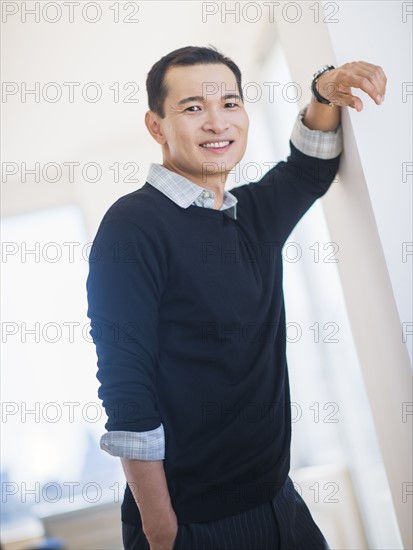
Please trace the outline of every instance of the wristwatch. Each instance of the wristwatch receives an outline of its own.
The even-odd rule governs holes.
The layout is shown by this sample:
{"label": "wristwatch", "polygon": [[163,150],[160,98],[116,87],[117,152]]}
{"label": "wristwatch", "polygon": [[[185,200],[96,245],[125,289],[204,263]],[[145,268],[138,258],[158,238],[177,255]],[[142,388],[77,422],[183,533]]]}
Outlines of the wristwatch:
{"label": "wristwatch", "polygon": [[314,73],[313,78],[311,85],[311,90],[313,95],[317,102],[328,105],[333,106],[333,103],[329,100],[320,95],[318,91],[317,90],[316,85],[320,76],[329,71],[334,69],[336,68],[332,65],[324,65],[324,66]]}

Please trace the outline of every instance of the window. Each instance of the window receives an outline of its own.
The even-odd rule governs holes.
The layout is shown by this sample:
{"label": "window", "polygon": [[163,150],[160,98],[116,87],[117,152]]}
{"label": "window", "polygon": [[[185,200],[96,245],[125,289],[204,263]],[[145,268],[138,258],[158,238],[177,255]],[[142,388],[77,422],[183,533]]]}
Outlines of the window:
{"label": "window", "polygon": [[55,513],[72,508],[122,498],[124,480],[119,461],[100,450],[98,440],[104,431],[105,415],[97,397],[96,362],[95,350],[89,334],[85,285],[88,267],[87,261],[90,245],[86,242],[83,221],[79,208],[70,205],[7,218],[2,223],[2,269],[3,273],[2,326],[3,351],[2,356],[2,497],[1,518],[3,526],[3,539],[7,539],[7,529],[23,520],[22,527],[30,532],[17,531],[17,537],[34,534],[27,519],[36,515],[36,507],[47,505],[47,513]]}

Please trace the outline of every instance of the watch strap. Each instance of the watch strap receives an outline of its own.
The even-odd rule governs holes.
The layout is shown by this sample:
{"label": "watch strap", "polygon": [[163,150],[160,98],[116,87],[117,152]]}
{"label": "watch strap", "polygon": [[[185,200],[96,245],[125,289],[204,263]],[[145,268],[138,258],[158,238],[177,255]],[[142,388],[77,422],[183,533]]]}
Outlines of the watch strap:
{"label": "watch strap", "polygon": [[332,65],[325,65],[313,74],[313,79],[311,85],[311,90],[313,95],[317,102],[322,104],[326,104],[332,106],[333,104],[331,101],[323,97],[318,91],[316,87],[318,80],[324,73],[336,68]]}

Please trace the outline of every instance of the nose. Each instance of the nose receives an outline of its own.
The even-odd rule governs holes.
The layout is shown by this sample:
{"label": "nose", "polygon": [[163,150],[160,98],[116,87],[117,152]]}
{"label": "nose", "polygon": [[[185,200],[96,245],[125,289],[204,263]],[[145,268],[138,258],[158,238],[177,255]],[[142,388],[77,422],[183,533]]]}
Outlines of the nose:
{"label": "nose", "polygon": [[229,127],[229,123],[225,111],[221,108],[211,108],[206,111],[206,117],[203,126],[204,130],[218,135],[224,133]]}

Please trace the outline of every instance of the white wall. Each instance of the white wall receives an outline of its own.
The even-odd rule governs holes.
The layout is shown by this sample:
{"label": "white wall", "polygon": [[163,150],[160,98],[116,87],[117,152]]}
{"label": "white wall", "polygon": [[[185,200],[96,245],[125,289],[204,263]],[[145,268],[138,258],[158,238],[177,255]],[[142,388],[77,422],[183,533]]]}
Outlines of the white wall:
{"label": "white wall", "polygon": [[[329,23],[328,30],[338,65],[348,61],[366,60],[383,67],[388,77],[388,83],[385,103],[379,108],[366,98],[363,116],[350,110],[350,118],[383,250],[401,322],[411,324],[403,328],[411,334],[404,334],[411,359],[413,339],[412,320],[412,272],[413,260],[412,239],[412,189],[413,177],[412,154],[413,84],[412,36],[413,8],[412,2],[397,2],[391,1],[365,2],[339,2],[338,23]],[[351,41],[348,35],[351,28]]]}

